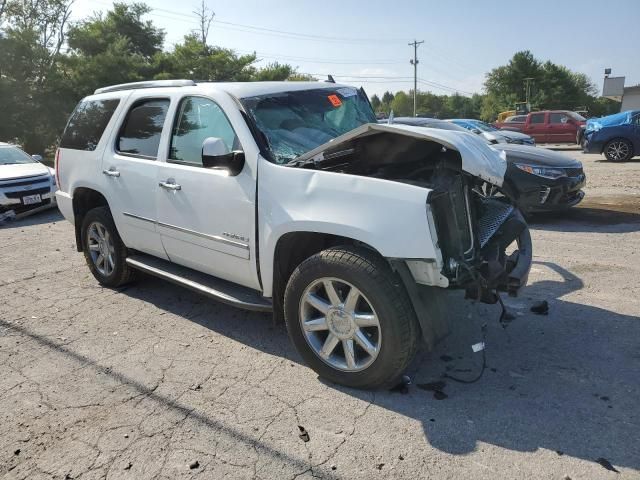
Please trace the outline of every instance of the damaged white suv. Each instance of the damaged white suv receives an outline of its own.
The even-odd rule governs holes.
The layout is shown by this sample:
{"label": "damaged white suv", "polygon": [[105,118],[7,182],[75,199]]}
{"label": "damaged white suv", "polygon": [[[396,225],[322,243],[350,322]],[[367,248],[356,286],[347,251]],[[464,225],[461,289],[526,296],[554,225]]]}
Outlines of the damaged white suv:
{"label": "damaged white suv", "polygon": [[465,289],[468,297],[494,303],[500,290],[515,294],[526,283],[532,256],[528,227],[507,196],[499,194],[507,164],[501,154],[473,134],[400,125],[378,125],[365,92],[342,84],[312,82],[205,83],[177,80],[136,83],[103,88],[81,101],[69,121],[57,153],[58,205],[65,217],[75,225],[77,245],[99,283],[114,288],[130,280],[138,269],[238,307],[272,313],[286,321],[288,332],[299,353],[318,374],[334,382],[358,388],[385,387],[395,382],[409,363],[421,338],[431,347],[445,332],[446,289]]}

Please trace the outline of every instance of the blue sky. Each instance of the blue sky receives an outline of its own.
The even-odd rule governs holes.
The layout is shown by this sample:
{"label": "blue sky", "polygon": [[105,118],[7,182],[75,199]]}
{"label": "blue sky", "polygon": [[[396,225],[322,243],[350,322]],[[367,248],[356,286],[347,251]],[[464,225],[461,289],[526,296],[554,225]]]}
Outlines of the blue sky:
{"label": "blue sky", "polygon": [[[549,60],[587,74],[601,90],[604,67],[611,67],[614,75],[627,76],[626,85],[640,84],[640,0],[595,1],[591,0],[482,1],[452,0],[397,1],[370,0],[366,1],[334,0],[312,1],[206,0],[206,5],[217,14],[210,35],[210,43],[234,49],[239,53],[257,52],[262,65],[276,60],[294,65],[301,72],[316,74],[332,73],[338,81],[364,86],[369,94],[412,88],[413,68],[409,63],[414,51],[407,44],[414,39],[426,41],[418,48],[420,89],[442,94],[457,90],[464,93],[481,91],[485,73],[506,62],[518,50],[529,49],[541,60]],[[153,10],[148,18],[166,31],[166,45],[168,49],[197,25],[194,12],[200,0],[147,0]],[[111,0],[76,0],[73,8],[76,19],[110,7]]]}

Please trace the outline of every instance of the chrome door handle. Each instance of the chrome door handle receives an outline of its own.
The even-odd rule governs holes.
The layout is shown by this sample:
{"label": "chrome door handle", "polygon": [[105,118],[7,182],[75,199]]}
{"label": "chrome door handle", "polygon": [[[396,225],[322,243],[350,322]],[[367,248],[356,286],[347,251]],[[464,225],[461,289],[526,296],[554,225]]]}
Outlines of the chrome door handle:
{"label": "chrome door handle", "polygon": [[108,169],[110,170],[103,170],[102,173],[108,176],[115,177],[120,177],[120,172],[116,170],[112,169]]}
{"label": "chrome door handle", "polygon": [[174,191],[181,190],[181,185],[175,183],[163,182],[159,182],[159,186],[168,190],[172,190]]}

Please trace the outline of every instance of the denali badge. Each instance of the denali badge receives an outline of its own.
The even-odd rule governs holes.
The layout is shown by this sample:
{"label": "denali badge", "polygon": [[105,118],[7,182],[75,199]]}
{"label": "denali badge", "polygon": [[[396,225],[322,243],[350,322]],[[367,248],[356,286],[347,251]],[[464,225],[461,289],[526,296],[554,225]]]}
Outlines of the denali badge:
{"label": "denali badge", "polygon": [[249,238],[244,237],[244,236],[232,233],[227,232],[223,232],[222,235],[228,238],[232,239],[237,240],[248,243],[249,242]]}

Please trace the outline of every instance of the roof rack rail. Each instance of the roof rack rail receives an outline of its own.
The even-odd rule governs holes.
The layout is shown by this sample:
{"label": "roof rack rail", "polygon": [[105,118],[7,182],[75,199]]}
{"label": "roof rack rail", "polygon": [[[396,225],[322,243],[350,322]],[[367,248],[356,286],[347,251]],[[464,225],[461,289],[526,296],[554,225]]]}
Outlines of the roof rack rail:
{"label": "roof rack rail", "polygon": [[159,80],[135,82],[120,84],[96,89],[94,93],[95,94],[126,90],[151,88],[174,87],[179,87],[194,86],[197,84],[192,80],[180,79],[182,80]]}

